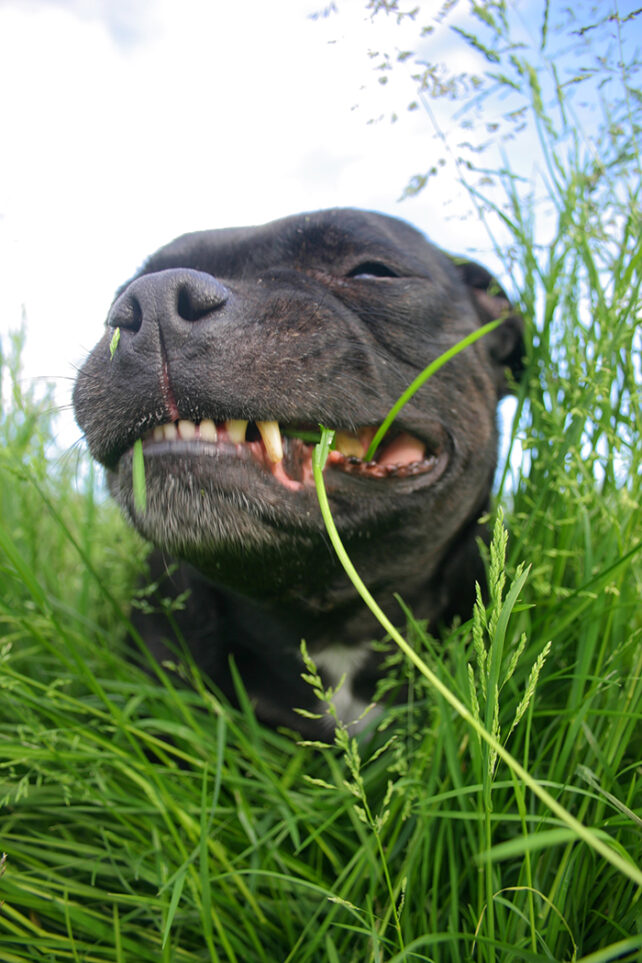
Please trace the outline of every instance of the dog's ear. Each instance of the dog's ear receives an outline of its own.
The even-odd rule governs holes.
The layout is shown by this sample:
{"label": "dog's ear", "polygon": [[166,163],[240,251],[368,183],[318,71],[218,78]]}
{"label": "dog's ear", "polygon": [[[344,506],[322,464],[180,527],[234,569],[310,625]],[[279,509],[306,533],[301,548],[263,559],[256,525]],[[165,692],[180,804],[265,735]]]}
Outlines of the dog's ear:
{"label": "dog's ear", "polygon": [[495,278],[482,266],[474,262],[457,259],[455,263],[468,289],[482,325],[501,317],[503,323],[483,338],[492,359],[498,365],[497,382],[500,397],[510,392],[510,385],[506,375],[506,368],[510,371],[514,380],[519,382],[524,370],[525,347],[523,337],[523,320],[520,314],[513,310],[506,294]]}

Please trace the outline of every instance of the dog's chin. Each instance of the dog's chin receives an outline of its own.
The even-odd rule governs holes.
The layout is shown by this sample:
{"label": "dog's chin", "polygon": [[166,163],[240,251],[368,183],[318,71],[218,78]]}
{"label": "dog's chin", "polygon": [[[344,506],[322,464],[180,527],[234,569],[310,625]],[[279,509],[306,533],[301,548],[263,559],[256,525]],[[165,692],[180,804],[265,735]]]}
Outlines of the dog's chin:
{"label": "dog's chin", "polygon": [[[108,474],[110,491],[141,534],[165,552],[189,559],[230,551],[255,554],[276,549],[280,554],[298,549],[302,543],[317,539],[325,532],[312,471],[312,445],[288,438],[282,460],[273,464],[259,444],[205,444],[196,440],[147,443],[143,446],[144,482],[144,504],[134,496],[133,454],[131,449],[119,459],[116,469]],[[347,533],[361,524],[399,512],[399,499],[437,483],[449,465],[449,450],[446,444],[431,452],[417,450],[423,456],[412,462],[402,439],[389,453],[399,452],[400,463],[391,460],[369,461],[334,450],[329,455],[323,477],[337,525]]]}

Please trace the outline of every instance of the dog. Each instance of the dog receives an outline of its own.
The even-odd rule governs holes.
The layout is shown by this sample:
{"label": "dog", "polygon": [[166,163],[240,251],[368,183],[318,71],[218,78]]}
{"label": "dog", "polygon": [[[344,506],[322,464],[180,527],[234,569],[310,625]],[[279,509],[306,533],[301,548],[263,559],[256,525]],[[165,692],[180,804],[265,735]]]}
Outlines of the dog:
{"label": "dog", "polygon": [[[109,489],[129,520],[156,548],[150,560],[152,578],[161,581],[161,595],[186,598],[172,617],[194,658],[227,697],[236,698],[232,659],[261,721],[316,737],[333,725],[302,676],[300,644],[303,638],[326,684],[344,683],[335,697],[338,715],[349,724],[371,700],[381,658],[370,644],[382,632],[352,586],[329,545],[312,477],[310,436],[323,424],[337,433],[323,474],[331,508],[344,546],[364,581],[393,623],[405,622],[395,592],[434,633],[456,616],[469,617],[477,583],[485,580],[477,539],[486,535],[478,520],[487,511],[497,457],[496,404],[523,372],[523,323],[500,286],[481,265],[443,253],[408,223],[386,215],[349,209],[334,209],[283,218],[262,226],[194,232],[180,237],[149,257],[139,272],[116,293],[102,338],[80,369],[74,390],[75,415],[93,457],[106,468]],[[371,460],[364,457],[375,431],[395,401],[423,368],[482,324],[497,317],[499,326],[450,360],[407,402]],[[153,655],[167,658],[174,640],[166,616],[159,610],[136,622]],[[133,449],[142,442],[146,506],[138,504],[133,491]],[[300,716],[296,707],[322,714],[317,721]]]}

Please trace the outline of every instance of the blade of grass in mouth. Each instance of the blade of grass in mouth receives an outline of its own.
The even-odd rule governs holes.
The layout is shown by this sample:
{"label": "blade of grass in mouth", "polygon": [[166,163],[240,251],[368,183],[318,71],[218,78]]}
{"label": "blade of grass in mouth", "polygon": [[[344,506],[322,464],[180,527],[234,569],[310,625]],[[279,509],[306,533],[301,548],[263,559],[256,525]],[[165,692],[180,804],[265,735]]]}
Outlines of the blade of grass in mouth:
{"label": "blade of grass in mouth", "polygon": [[134,444],[132,458],[132,482],[134,501],[134,505],[137,511],[141,512],[145,512],[146,508],[146,491],[145,472],[142,441],[143,440],[139,439]]}
{"label": "blade of grass in mouth", "polygon": [[502,322],[501,318],[486,324],[463,339],[446,351],[426,367],[413,381],[394,404],[377,430],[364,457],[365,462],[371,461],[381,441],[399,412],[425,382],[453,357],[498,326]]}
{"label": "blade of grass in mouth", "polygon": [[293,428],[281,428],[284,436],[300,439],[307,443],[318,444],[321,439],[321,434],[319,430],[309,429],[311,430],[300,430]]}

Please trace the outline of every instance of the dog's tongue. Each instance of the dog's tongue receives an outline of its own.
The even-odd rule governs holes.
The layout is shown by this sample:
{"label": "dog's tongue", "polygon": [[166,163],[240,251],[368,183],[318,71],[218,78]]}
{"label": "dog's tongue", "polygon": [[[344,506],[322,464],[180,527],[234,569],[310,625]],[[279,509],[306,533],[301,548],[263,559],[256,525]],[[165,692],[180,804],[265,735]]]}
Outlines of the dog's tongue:
{"label": "dog's tongue", "polygon": [[384,466],[392,465],[403,466],[422,461],[426,455],[425,445],[418,439],[405,432],[403,432],[386,445],[385,440],[383,446],[376,458],[378,464]]}

